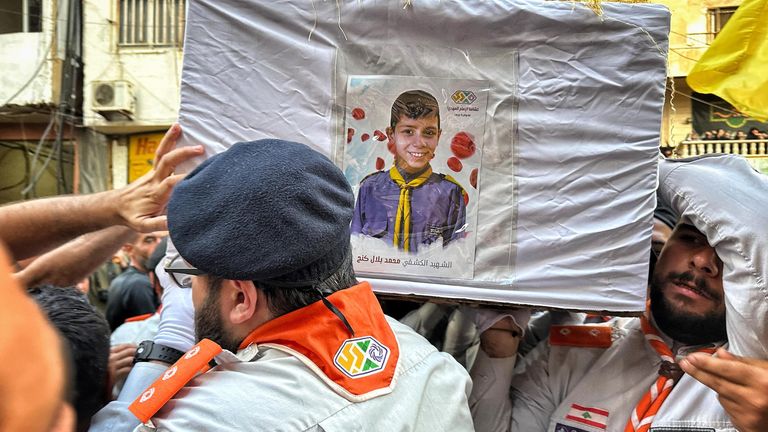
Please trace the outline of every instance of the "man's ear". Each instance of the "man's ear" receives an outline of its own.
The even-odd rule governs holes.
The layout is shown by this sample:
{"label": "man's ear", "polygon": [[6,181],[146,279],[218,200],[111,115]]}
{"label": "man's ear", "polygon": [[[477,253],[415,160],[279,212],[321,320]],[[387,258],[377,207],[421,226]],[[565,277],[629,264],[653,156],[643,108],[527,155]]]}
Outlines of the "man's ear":
{"label": "man's ear", "polygon": [[263,300],[259,297],[259,293],[252,281],[227,280],[227,288],[225,293],[226,299],[225,307],[227,308],[226,313],[231,323],[236,325],[241,324],[251,319],[257,311],[258,302]]}
{"label": "man's ear", "polygon": [[133,244],[127,243],[120,248],[126,253],[129,254],[132,252],[133,248]]}

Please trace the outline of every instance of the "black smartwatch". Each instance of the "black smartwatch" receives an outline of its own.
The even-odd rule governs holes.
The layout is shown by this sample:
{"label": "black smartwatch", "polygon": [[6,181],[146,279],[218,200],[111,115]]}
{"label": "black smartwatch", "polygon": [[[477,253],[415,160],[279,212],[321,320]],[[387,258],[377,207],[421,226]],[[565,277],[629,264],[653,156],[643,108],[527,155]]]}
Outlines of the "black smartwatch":
{"label": "black smartwatch", "polygon": [[137,348],[133,361],[133,365],[138,362],[153,361],[151,360],[161,361],[170,364],[176,363],[185,353],[182,351],[156,343],[150,340],[142,341]]}

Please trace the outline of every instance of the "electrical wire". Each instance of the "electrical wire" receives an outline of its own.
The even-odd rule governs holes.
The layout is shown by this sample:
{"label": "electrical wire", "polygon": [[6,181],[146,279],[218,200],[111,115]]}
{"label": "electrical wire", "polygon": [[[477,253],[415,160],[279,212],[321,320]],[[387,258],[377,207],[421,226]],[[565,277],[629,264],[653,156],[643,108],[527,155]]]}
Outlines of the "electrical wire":
{"label": "electrical wire", "polygon": [[693,41],[705,46],[709,46],[710,42],[704,42],[697,39],[691,37],[687,34],[682,33],[671,30],[670,29],[670,33],[680,36],[682,36],[689,40]]}
{"label": "electrical wire", "polygon": [[695,97],[679,91],[668,86],[667,85],[667,89],[681,96],[689,99],[720,110],[735,115],[744,116],[744,114],[734,110],[729,109]]}
{"label": "electrical wire", "polygon": [[675,49],[674,48],[670,48],[670,51],[673,52],[683,58],[696,62],[698,62],[698,59],[695,59],[684,55],[680,53]]}
{"label": "electrical wire", "polygon": [[[38,159],[43,146],[50,131],[56,121],[56,115],[53,114],[37,145],[32,160],[31,167],[31,171],[35,171]],[[39,170],[37,175],[30,175],[29,183],[26,186],[20,193],[26,198],[26,196],[35,186],[43,170]],[[52,152],[49,154],[44,167],[49,163]]]}

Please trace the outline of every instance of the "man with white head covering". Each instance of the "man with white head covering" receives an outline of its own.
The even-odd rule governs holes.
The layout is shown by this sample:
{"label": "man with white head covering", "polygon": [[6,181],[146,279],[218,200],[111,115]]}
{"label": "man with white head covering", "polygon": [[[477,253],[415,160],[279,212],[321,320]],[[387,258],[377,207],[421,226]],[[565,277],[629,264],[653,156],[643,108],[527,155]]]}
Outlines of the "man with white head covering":
{"label": "man with white head covering", "polygon": [[[518,339],[506,330],[513,329],[509,322],[499,321],[493,331],[484,333],[486,351],[480,353],[473,372],[475,386],[470,400],[477,429],[485,431],[506,430],[531,432],[632,431],[735,431],[734,424],[718,398],[722,396],[682,371],[679,361],[686,370],[695,371],[684,358],[690,354],[700,365],[702,356],[708,356],[724,345],[733,353],[763,359],[768,358],[768,234],[768,178],[754,171],[743,158],[727,155],[718,155],[694,160],[661,161],[660,166],[660,194],[682,217],[661,253],[650,281],[650,309],[643,318],[616,320],[603,326],[556,326],[552,328],[548,342],[540,345],[513,370]],[[505,396],[512,386],[511,400]]]}

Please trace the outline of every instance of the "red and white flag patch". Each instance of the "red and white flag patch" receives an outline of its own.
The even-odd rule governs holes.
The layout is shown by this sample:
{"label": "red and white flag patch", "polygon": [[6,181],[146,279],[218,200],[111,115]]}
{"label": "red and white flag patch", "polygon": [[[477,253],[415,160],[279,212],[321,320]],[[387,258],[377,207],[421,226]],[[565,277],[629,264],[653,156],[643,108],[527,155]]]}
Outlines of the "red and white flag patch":
{"label": "red and white flag patch", "polygon": [[594,407],[587,407],[576,404],[572,404],[568,413],[565,417],[566,419],[605,430],[607,426],[609,412],[603,409]]}

